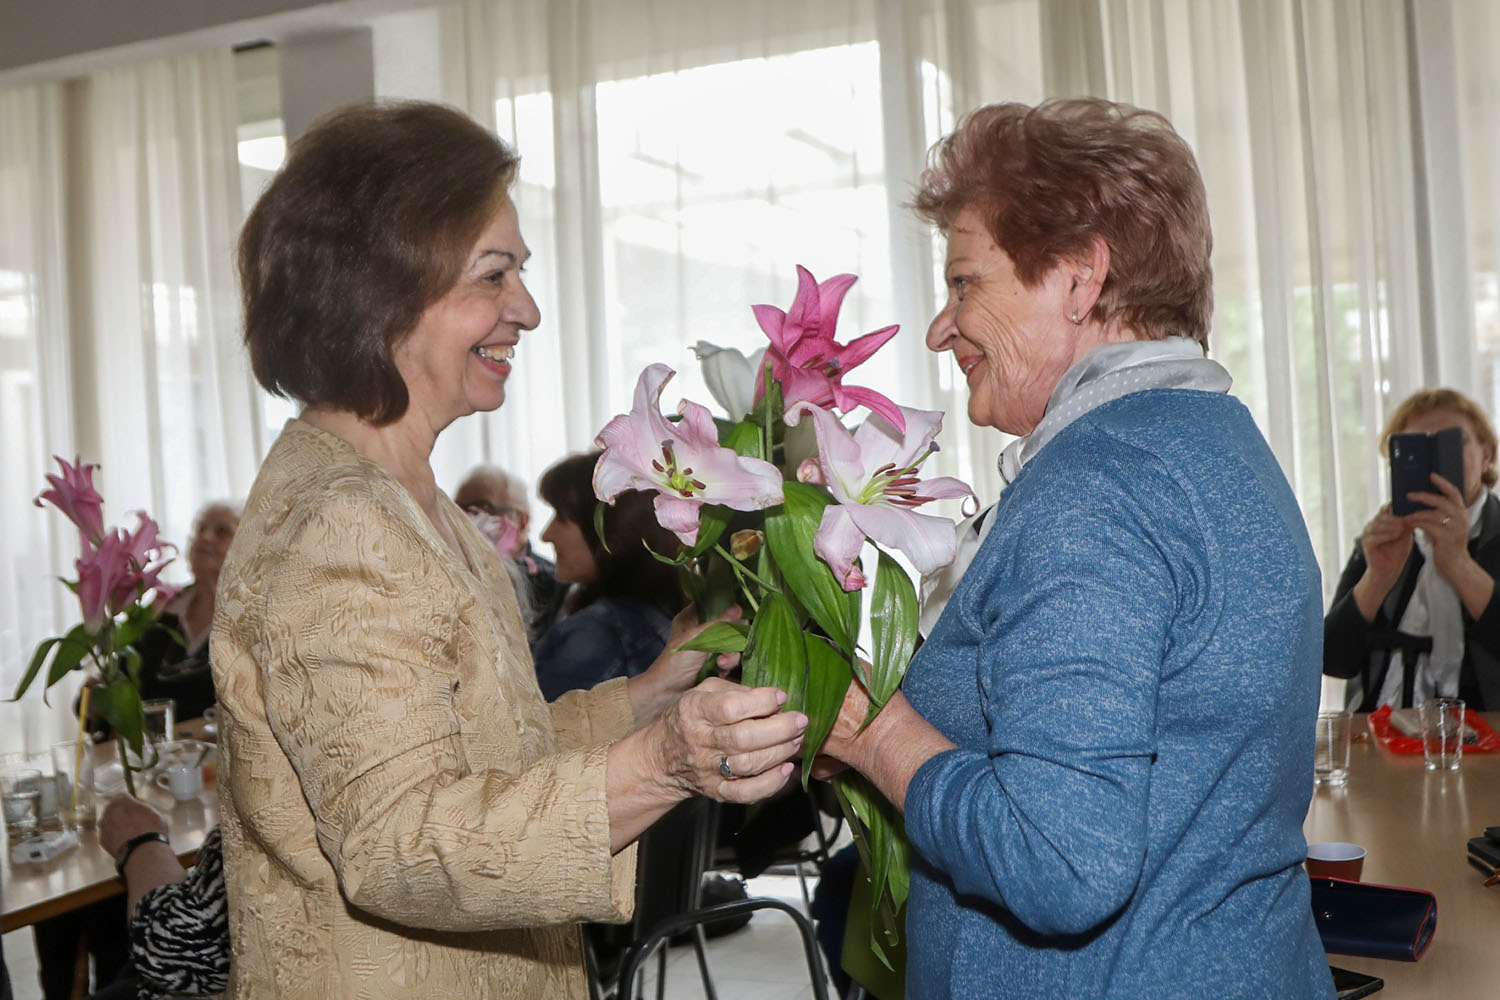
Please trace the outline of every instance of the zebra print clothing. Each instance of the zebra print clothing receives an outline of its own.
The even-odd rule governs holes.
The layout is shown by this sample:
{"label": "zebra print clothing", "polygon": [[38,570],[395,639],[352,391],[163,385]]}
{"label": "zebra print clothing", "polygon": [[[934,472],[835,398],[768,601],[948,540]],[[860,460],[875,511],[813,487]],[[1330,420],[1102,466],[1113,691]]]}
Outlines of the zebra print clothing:
{"label": "zebra print clothing", "polygon": [[197,862],[182,882],[161,886],[142,897],[130,922],[131,960],[140,983],[139,996],[144,1000],[164,994],[196,996],[218,994],[226,989],[231,958],[220,832],[217,826],[207,836],[200,849]]}

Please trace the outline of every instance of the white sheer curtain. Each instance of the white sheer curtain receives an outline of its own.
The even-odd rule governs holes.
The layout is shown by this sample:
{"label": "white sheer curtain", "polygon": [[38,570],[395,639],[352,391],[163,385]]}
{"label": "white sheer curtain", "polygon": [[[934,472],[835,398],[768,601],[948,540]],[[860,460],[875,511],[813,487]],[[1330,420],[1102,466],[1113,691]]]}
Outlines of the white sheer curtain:
{"label": "white sheer curtain", "polygon": [[81,98],[87,177],[88,314],[74,318],[75,328],[86,328],[89,350],[77,352],[80,421],[94,432],[106,500],[125,508],[145,507],[161,522],[168,538],[185,539],[195,510],[207,497],[242,496],[252,482],[262,450],[257,434],[254,391],[240,339],[232,254],[240,216],[233,63],[226,50],[158,61],[100,74],[83,83]]}
{"label": "white sheer curtain", "polygon": [[[18,680],[37,638],[52,632],[66,611],[67,591],[51,579],[58,569],[72,564],[74,538],[31,504],[53,451],[71,456],[72,428],[67,306],[64,291],[64,141],[63,88],[55,83],[0,91],[0,248],[0,485],[0,694],[8,694]],[[0,752],[44,748],[57,723],[53,714],[10,705],[0,706]]]}
{"label": "white sheer curtain", "polygon": [[[130,510],[145,509],[161,522],[166,538],[185,543],[195,509],[209,497],[244,496],[263,452],[253,388],[240,344],[231,252],[240,217],[233,67],[228,50],[145,63],[69,83],[0,92],[0,350],[0,461],[5,472],[0,510],[0,622],[0,692],[13,689],[36,641],[76,620],[78,610],[54,576],[70,574],[77,539],[61,528],[61,516],[32,506],[53,452],[102,464],[97,480],[111,521],[123,524]],[[35,706],[22,713],[29,730],[6,735],[38,750],[68,710],[69,691],[47,712]]]}

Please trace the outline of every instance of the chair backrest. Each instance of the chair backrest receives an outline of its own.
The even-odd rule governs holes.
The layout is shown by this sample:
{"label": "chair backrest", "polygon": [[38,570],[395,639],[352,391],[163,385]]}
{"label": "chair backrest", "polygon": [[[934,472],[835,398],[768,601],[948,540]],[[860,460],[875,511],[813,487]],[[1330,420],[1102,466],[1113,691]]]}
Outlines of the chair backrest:
{"label": "chair backrest", "polygon": [[638,938],[647,930],[666,919],[695,909],[698,905],[703,874],[711,864],[718,826],[718,803],[696,796],[677,805],[649,828],[640,838],[637,857],[636,906],[632,926],[632,938]]}

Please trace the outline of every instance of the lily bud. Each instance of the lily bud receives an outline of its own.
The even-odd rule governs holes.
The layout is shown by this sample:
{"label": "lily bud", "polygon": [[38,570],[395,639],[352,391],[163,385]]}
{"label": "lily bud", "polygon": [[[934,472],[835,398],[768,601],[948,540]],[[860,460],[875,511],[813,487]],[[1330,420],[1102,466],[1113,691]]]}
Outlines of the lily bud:
{"label": "lily bud", "polygon": [[730,553],[736,560],[744,561],[756,555],[760,550],[764,542],[764,533],[756,529],[743,529],[734,532],[731,537],[730,546]]}

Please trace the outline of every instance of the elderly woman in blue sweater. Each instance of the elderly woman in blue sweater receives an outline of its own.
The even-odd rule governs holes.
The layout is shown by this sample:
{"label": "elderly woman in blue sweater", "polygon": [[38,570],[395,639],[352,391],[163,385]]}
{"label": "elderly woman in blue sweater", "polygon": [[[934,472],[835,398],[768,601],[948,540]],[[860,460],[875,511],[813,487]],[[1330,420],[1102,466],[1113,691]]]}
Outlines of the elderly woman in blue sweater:
{"label": "elderly woman in blue sweater", "polygon": [[908,997],[1332,997],[1331,978],[1310,911],[1302,823],[1309,802],[1322,628],[1319,572],[1294,495],[1246,408],[1229,394],[1230,376],[1205,354],[1212,304],[1209,225],[1203,185],[1190,149],[1161,116],[1099,99],[984,106],[937,146],[914,204],[947,238],[947,302],[926,335],[932,351],[950,352],[969,388],[969,419],[1017,436],[998,460],[1007,486],[970,538],[972,559],[906,676],[904,691],[861,733],[865,704],[856,684],[825,752],[858,769],[903,811],[914,854],[908,918]]}

